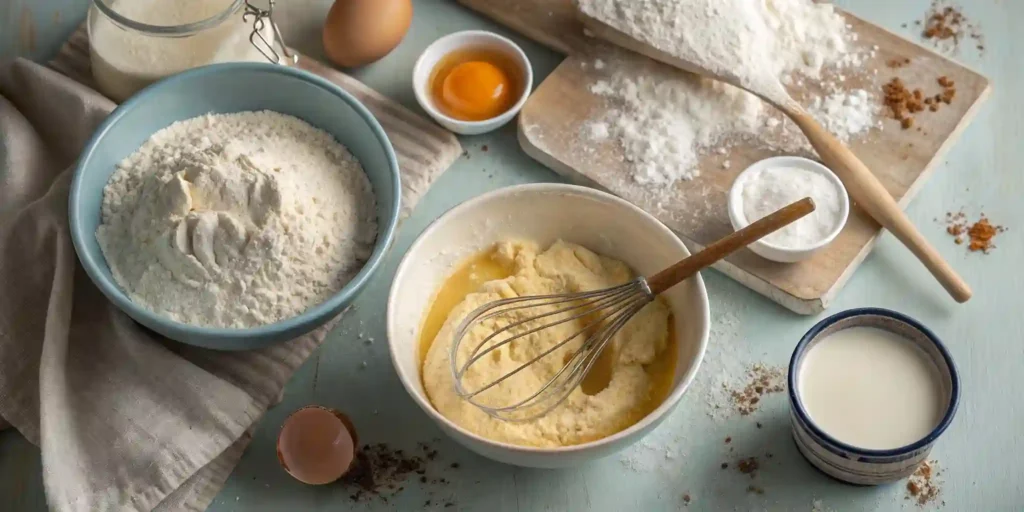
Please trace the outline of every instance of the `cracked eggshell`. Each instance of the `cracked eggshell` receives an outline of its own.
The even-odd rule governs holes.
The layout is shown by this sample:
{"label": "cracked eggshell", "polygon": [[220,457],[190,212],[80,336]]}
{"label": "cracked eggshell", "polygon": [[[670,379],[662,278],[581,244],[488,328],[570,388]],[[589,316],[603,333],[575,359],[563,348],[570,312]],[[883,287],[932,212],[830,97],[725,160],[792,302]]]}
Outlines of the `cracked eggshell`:
{"label": "cracked eggshell", "polygon": [[358,446],[358,441],[355,429],[351,421],[343,414],[337,410],[315,405],[311,405],[299,409],[290,415],[283,423],[277,442],[277,457],[283,469],[293,477],[304,483],[312,485],[321,485],[333,482],[345,475],[352,468]]}

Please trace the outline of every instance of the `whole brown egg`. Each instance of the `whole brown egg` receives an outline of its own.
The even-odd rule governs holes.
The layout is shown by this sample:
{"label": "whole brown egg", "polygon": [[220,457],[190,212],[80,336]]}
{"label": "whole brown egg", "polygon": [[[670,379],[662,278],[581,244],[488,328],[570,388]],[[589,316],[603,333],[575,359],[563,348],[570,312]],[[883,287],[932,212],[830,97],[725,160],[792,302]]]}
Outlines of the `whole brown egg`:
{"label": "whole brown egg", "polygon": [[339,67],[356,67],[368,64],[380,59],[397,47],[408,30],[412,20],[413,8],[410,0],[336,0],[328,12],[323,31],[323,44],[327,57]]}

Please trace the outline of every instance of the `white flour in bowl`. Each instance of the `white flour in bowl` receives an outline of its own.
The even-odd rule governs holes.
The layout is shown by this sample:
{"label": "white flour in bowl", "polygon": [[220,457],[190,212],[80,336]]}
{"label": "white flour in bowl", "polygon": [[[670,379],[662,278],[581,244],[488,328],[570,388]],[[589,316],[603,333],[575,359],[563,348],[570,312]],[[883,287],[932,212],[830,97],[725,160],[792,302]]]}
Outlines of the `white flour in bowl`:
{"label": "white flour in bowl", "polygon": [[105,188],[97,239],[116,282],[134,302],[153,312],[187,324],[216,327],[245,328],[276,322],[300,314],[336,293],[357,274],[373,250],[377,229],[376,204],[371,185],[359,162],[329,134],[291,116],[267,111],[205,116],[178,122],[156,133],[135,152],[120,163]]}

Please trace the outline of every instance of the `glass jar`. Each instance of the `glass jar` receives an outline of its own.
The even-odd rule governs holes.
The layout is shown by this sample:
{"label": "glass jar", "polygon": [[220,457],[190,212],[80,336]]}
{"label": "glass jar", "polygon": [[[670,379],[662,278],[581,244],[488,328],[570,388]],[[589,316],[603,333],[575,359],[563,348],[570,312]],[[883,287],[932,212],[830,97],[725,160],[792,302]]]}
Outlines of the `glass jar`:
{"label": "glass jar", "polygon": [[[140,89],[160,79],[191,68],[221,62],[244,61],[265,61],[276,55],[274,48],[276,29],[271,22],[262,22],[271,12],[253,8],[244,0],[93,0],[87,18],[92,73],[98,90],[117,102],[122,102]],[[266,44],[270,51],[257,47],[257,43]]]}

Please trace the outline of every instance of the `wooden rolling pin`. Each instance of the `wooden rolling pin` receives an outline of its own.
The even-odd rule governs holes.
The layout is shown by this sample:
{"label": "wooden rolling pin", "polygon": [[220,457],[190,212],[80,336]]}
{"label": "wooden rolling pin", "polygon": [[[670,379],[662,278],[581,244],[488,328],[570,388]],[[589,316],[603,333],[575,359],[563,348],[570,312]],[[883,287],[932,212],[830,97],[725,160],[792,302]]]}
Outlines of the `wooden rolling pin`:
{"label": "wooden rolling pin", "polygon": [[906,247],[910,249],[953,298],[960,303],[966,302],[972,295],[972,290],[920,233],[877,178],[853,152],[826,130],[791,97],[784,102],[774,101],[766,95],[767,91],[751,90],[740,84],[736,76],[723,76],[642,42],[603,21],[578,10],[577,14],[586,29],[594,36],[653,59],[689,72],[724,82],[754,94],[783,112],[801,129],[824,163],[840,178],[852,199],[883,227],[895,235]]}

